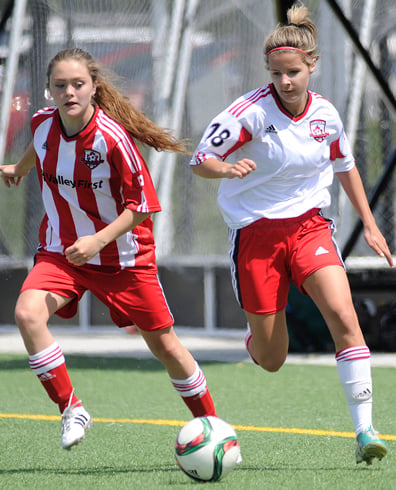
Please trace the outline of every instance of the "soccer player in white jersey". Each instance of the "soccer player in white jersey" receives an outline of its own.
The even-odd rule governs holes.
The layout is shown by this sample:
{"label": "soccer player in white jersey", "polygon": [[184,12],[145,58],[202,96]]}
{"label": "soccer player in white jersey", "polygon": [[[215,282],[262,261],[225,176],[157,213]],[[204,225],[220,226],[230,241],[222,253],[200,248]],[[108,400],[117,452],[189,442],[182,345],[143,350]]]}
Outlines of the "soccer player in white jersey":
{"label": "soccer player in white jersey", "polygon": [[214,405],[203,373],[191,354],[180,342],[173,329],[173,320],[158,280],[151,214],[160,211],[160,205],[147,167],[133,139],[159,150],[186,152],[184,145],[136,110],[102,73],[98,64],[89,54],[79,49],[60,51],[49,64],[47,84],[55,105],[38,111],[32,118],[33,141],[18,164],[0,166],[2,177],[7,187],[16,184],[36,165],[46,214],[39,230],[39,247],[34,266],[22,286],[15,310],[16,321],[28,353],[30,366],[62,414],[61,446],[67,450],[82,440],[91,424],[91,418],[77,397],[70,380],[61,348],[55,341],[47,326],[49,318],[55,313],[68,319],[76,314],[78,302],[85,291],[89,290],[108,306],[114,323],[122,328],[135,324],[151,350],[167,369],[171,382],[194,416],[216,415]]}
{"label": "soccer player in white jersey", "polygon": [[372,421],[372,387],[370,351],[365,342],[352,301],[350,288],[344,266],[333,237],[333,222],[323,217],[321,209],[330,205],[329,187],[336,175],[363,222],[365,239],[370,247],[393,266],[392,257],[385,240],[375,222],[338,113],[331,103],[319,95],[308,90],[310,76],[315,70],[317,59],[317,32],[306,7],[301,3],[288,10],[288,24],[276,28],[264,42],[264,54],[273,82],[240,97],[212,120],[205,132],[191,162],[193,172],[201,177],[222,179],[218,191],[218,204],[229,230],[232,280],[236,296],[246,315],[248,326],[246,341],[248,351],[257,364],[271,372],[279,370],[287,356],[289,342],[285,312],[290,282],[294,282],[301,292],[311,297],[323,315],[335,344],[337,367],[355,428],[357,438],[356,461],[371,464],[374,458],[382,459],[388,450],[374,429]]}

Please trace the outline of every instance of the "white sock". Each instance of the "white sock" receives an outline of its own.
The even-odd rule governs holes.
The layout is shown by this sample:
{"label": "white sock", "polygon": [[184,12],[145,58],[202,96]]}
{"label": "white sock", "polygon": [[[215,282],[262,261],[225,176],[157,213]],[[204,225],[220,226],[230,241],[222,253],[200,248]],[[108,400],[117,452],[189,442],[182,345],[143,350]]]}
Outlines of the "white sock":
{"label": "white sock", "polygon": [[372,385],[371,370],[370,351],[367,346],[360,346],[344,349],[336,354],[337,367],[339,376],[341,381],[355,428],[356,435],[372,426]]}
{"label": "white sock", "polygon": [[206,379],[202,371],[196,362],[196,369],[192,376],[184,379],[178,379],[170,378],[171,382],[178,393],[183,397],[191,397],[198,394],[202,393],[206,391],[207,387]]}

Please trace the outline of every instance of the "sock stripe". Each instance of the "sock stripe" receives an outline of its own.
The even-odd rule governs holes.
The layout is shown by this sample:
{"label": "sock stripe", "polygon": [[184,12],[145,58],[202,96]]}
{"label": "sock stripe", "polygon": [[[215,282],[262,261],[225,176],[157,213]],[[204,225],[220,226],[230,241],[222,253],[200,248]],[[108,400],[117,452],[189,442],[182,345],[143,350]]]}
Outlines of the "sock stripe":
{"label": "sock stripe", "polygon": [[174,387],[179,394],[184,397],[194,396],[205,391],[207,386],[205,376],[197,364],[197,369],[193,375],[183,380],[175,379],[170,379]]}
{"label": "sock stripe", "polygon": [[370,359],[370,349],[366,346],[359,346],[357,347],[353,347],[344,349],[336,353],[336,361],[349,361],[361,359]]}
{"label": "sock stripe", "polygon": [[61,365],[65,362],[64,356],[58,344],[52,349],[49,353],[47,349],[39,353],[29,357],[29,365],[33,372],[37,375],[50,371]]}
{"label": "sock stripe", "polygon": [[201,372],[198,378],[193,382],[186,384],[173,382],[173,384],[176,390],[180,393],[187,392],[198,389],[200,391],[201,387],[206,385],[206,381],[204,376],[202,372]]}

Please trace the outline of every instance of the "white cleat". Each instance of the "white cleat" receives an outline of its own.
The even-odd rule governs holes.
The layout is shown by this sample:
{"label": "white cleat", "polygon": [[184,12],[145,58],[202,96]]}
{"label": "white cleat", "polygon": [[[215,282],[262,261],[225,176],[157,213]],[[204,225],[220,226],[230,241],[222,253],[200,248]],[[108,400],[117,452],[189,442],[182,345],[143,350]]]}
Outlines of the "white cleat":
{"label": "white cleat", "polygon": [[[72,446],[76,445],[85,438],[85,432],[92,426],[92,420],[88,412],[81,406],[68,406],[64,411],[62,415],[61,438],[61,444],[62,448],[70,450]],[[76,403],[81,403],[80,401]]]}

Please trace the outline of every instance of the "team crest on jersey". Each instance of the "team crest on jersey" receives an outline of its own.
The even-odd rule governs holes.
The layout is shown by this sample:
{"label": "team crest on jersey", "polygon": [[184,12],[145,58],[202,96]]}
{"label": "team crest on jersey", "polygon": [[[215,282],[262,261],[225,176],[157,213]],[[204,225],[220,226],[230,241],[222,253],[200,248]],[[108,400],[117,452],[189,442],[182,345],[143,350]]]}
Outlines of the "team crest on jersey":
{"label": "team crest on jersey", "polygon": [[314,138],[316,141],[320,142],[324,141],[324,140],[329,134],[326,130],[326,121],[322,120],[314,120],[310,122],[310,126],[311,132],[310,136]]}
{"label": "team crest on jersey", "polygon": [[99,164],[103,163],[104,161],[101,157],[101,153],[98,151],[91,149],[84,149],[84,155],[81,159],[81,160],[88,168],[92,169],[96,168]]}

